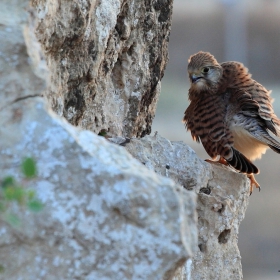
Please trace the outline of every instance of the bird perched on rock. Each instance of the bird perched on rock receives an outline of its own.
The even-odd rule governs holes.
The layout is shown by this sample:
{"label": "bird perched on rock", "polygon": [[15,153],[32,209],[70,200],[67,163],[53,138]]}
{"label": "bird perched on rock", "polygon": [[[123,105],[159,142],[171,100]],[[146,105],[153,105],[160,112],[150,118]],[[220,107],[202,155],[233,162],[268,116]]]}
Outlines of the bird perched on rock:
{"label": "bird perched on rock", "polygon": [[280,142],[275,136],[280,136],[280,121],[273,111],[272,102],[269,91],[256,81],[252,79],[248,70],[242,63],[230,61],[219,64],[211,53],[201,51],[191,56],[189,60],[188,71],[191,84],[189,91],[190,106],[186,109],[183,121],[194,139],[199,142],[201,141],[207,153],[215,161],[219,155],[218,162],[223,164],[230,165],[238,171],[247,174],[251,182],[250,189],[250,195],[255,187],[260,189],[259,185],[255,179],[253,174],[258,174],[259,170],[252,162],[266,152],[267,148],[271,148],[275,152],[280,153]]}

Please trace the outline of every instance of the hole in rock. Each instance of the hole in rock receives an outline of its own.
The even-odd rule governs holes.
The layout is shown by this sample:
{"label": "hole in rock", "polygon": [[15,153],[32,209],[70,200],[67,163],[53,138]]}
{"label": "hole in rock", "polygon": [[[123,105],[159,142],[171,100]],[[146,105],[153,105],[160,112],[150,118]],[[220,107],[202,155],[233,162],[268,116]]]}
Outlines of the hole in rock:
{"label": "hole in rock", "polygon": [[224,229],[226,230],[222,231],[218,237],[218,241],[220,244],[224,244],[227,243],[230,237],[230,234],[231,230],[229,229]]}
{"label": "hole in rock", "polygon": [[222,207],[218,210],[218,213],[222,213],[224,211],[225,207],[222,203]]}
{"label": "hole in rock", "polygon": [[198,245],[199,249],[202,253],[206,251],[206,244],[205,243],[201,243],[199,244]]}
{"label": "hole in rock", "polygon": [[199,193],[203,193],[207,195],[210,195],[211,193],[211,189],[207,187],[204,187],[200,189]]}

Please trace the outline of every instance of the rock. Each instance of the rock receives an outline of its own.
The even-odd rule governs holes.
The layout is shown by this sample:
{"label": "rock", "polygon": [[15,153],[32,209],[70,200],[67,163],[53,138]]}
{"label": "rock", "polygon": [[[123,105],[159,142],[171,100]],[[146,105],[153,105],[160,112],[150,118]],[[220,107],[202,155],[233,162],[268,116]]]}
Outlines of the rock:
{"label": "rock", "polygon": [[[28,1],[1,1],[0,6],[0,33],[3,43],[0,47],[1,71],[0,85],[2,90],[0,112],[0,161],[1,179],[10,174],[21,184],[35,190],[45,209],[37,214],[31,213],[14,203],[9,207],[18,214],[22,226],[17,228],[11,227],[0,214],[0,267],[5,269],[0,275],[1,279],[158,279],[169,279],[178,267],[193,255],[197,242],[196,214],[195,210],[196,194],[189,193],[169,179],[157,175],[132,158],[125,149],[112,144],[91,132],[76,129],[48,109],[40,97],[48,79],[48,70],[40,47],[34,35],[36,18],[33,10],[28,8]],[[107,29],[103,16],[109,6],[107,21],[115,23],[117,13],[127,8],[128,3],[116,10],[110,8],[119,3],[110,2],[91,7],[92,17],[87,23],[86,36],[90,39],[82,44],[76,36],[80,31],[79,26],[60,25],[73,20],[82,23],[86,18],[81,13],[89,13],[86,2],[71,3],[61,2],[61,9],[66,18],[60,22],[50,19],[48,13],[57,14],[60,10],[55,2],[41,3],[33,0],[33,5],[38,8],[39,26],[36,34],[45,48],[54,51],[47,54],[48,64],[51,70],[50,89],[59,94],[65,94],[69,106],[72,97],[79,96],[81,89],[88,94],[88,119],[96,121],[97,126],[115,129],[126,121],[126,132],[132,121],[137,129],[133,133],[137,134],[149,129],[154,111],[155,101],[159,92],[159,83],[166,61],[166,42],[169,32],[169,25],[161,18],[155,38],[147,45],[151,53],[139,58],[138,50],[144,51],[144,38],[140,38],[139,32],[144,36],[149,30],[132,30],[130,39],[118,39],[120,48],[110,54],[114,46],[115,34],[114,27]],[[114,95],[113,88],[122,77],[125,83],[125,90],[133,88],[142,92],[128,93],[118,87],[119,101],[124,105],[131,99],[130,106],[142,110],[142,114],[132,115],[132,109],[126,108],[121,117],[110,123],[116,106],[110,98]],[[37,178],[29,181],[23,178],[19,168],[22,158],[30,156],[36,160],[39,172]],[[156,28],[153,24],[159,20],[157,16],[161,8],[170,14],[170,4],[163,6],[159,4],[156,12],[147,14],[151,19],[142,26]],[[140,9],[133,15],[134,10],[127,11],[137,27],[142,23],[144,11]],[[59,28],[45,35],[51,29],[41,29],[46,22]],[[100,83],[95,87],[99,73],[107,85]],[[108,66],[116,75],[102,72],[107,69],[106,63],[113,64]],[[104,93],[108,94],[106,103],[101,100]],[[58,105],[60,95],[53,98]],[[64,32],[73,28],[75,34]],[[107,36],[107,31],[113,31],[114,35]],[[99,24],[98,31],[90,27],[94,26]],[[98,110],[90,111],[93,107],[99,105]],[[126,22],[125,15],[118,18]],[[140,80],[132,81],[137,74]],[[97,96],[96,103],[91,92]],[[70,88],[69,97],[65,91]],[[63,59],[56,62],[54,57]],[[51,40],[42,40],[44,36]],[[31,15],[28,19],[27,9]],[[128,78],[127,73],[134,74]],[[96,52],[97,61],[93,58]],[[84,73],[84,65],[88,73]],[[128,54],[124,51],[129,48]]]}
{"label": "rock", "polygon": [[208,183],[204,192],[199,194],[197,208],[198,213],[199,249],[192,262],[192,279],[195,280],[207,279],[212,280],[216,279],[235,280],[243,279],[242,272],[241,258],[238,246],[238,238],[239,226],[245,215],[249,200],[249,181],[246,176],[235,172],[229,171],[229,168],[217,165],[212,165],[213,177]]}
{"label": "rock", "polygon": [[182,142],[172,142],[160,136],[156,132],[154,136],[147,136],[140,139],[132,138],[125,146],[128,151],[148,168],[156,172],[157,173],[170,178],[180,185],[189,190],[194,190],[197,194],[201,188],[205,187],[212,176],[212,172],[207,163],[198,158],[194,151],[187,145]]}
{"label": "rock", "polygon": [[[237,245],[238,228],[248,204],[248,183],[245,176],[234,172],[228,168],[209,164],[199,159],[189,147],[181,142],[171,142],[157,135],[138,139],[131,136],[142,136],[149,133],[160,88],[160,83],[167,60],[167,44],[170,26],[171,2],[162,2],[135,0],[131,2],[105,1],[101,2],[32,0],[34,10],[28,9],[26,1],[1,1],[0,6],[0,36],[3,42],[0,47],[1,71],[0,86],[1,90],[0,123],[0,164],[1,176],[12,175],[21,183],[36,191],[45,206],[43,211],[35,215],[15,205],[10,207],[17,212],[22,224],[20,228],[13,228],[0,217],[0,263],[4,268],[3,279],[174,279],[242,279],[240,256]],[[140,163],[134,159],[124,149],[93,133],[75,128],[49,110],[40,97],[48,80],[50,75],[47,97],[55,111],[73,124],[97,132],[106,132],[106,138],[125,147]],[[37,161],[39,172],[37,179],[28,182],[23,178],[19,169],[21,161],[25,156],[31,156]],[[196,208],[198,215],[198,230],[196,226]],[[29,23],[27,20],[27,8],[30,12]],[[39,45],[32,30],[36,30]]]}
{"label": "rock", "polygon": [[177,183],[198,194],[197,208],[198,216],[198,220],[199,242],[196,253],[192,259],[192,262],[188,261],[184,266],[177,270],[176,275],[173,280],[193,279],[191,280],[243,279],[242,275],[241,256],[237,245],[238,237],[238,231],[240,223],[244,218],[245,212],[248,205],[249,191],[249,182],[245,175],[237,173],[228,167],[222,166],[219,164],[210,164],[198,158],[192,149],[182,142],[171,142],[156,134],[153,136],[146,136],[141,139],[132,139],[125,146],[130,153],[147,167],[159,174],[171,178]]}
{"label": "rock", "polygon": [[[5,269],[1,279],[90,279],[170,279],[177,268],[192,256],[197,244],[197,235],[195,206],[196,195],[178,186],[170,179],[157,175],[135,159],[122,147],[111,143],[103,137],[98,136],[91,132],[77,129],[50,111],[45,109],[41,98],[32,98],[15,102],[1,111],[0,116],[0,164],[1,176],[12,175],[20,182],[35,190],[39,198],[44,204],[44,211],[34,214],[22,209],[17,213],[23,225],[19,228],[14,228],[2,220],[0,222],[0,263]],[[26,182],[19,173],[21,159],[29,155],[36,160],[38,167],[38,178]]]}
{"label": "rock", "polygon": [[44,51],[50,72],[50,82],[47,94],[48,99],[55,112],[64,117],[72,124],[99,133],[104,129],[109,135],[130,137],[135,136],[143,136],[151,132],[151,126],[155,113],[156,104],[160,90],[160,83],[168,58],[167,46],[169,38],[172,8],[172,0],[158,1],[133,0],[128,2],[123,0],[119,1],[111,0],[95,2],[87,1],[73,1],[63,0],[59,1],[33,0],[34,18],[37,22],[36,35]]}
{"label": "rock", "polygon": [[0,36],[1,40],[0,49],[0,92],[1,90],[0,99],[0,110],[8,104],[20,98],[26,98],[38,95],[42,95],[42,91],[45,87],[45,81],[36,76],[33,71],[33,67],[29,62],[29,58],[22,30],[27,22],[27,16],[26,9],[28,9],[28,1],[15,0],[14,2],[3,0],[5,1],[0,1]]}

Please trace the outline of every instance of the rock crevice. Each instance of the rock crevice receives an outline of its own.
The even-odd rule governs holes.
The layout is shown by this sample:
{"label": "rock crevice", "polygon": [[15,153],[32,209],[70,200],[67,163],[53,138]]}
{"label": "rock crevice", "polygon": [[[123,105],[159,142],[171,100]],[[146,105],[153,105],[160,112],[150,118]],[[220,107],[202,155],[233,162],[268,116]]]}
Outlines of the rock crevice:
{"label": "rock crevice", "polygon": [[53,1],[38,0],[32,2],[36,24],[36,35],[43,49],[49,67],[50,81],[47,91],[47,97],[54,111],[74,125],[93,131],[98,134],[101,130],[105,130],[109,135],[138,136],[143,136],[151,132],[151,126],[155,113],[156,102],[160,91],[160,83],[168,58],[167,45],[169,37],[171,21],[172,1],[159,2],[153,1],[135,0],[131,2],[123,1],[105,1],[97,2],[77,1],[71,2],[64,0],[57,3]]}

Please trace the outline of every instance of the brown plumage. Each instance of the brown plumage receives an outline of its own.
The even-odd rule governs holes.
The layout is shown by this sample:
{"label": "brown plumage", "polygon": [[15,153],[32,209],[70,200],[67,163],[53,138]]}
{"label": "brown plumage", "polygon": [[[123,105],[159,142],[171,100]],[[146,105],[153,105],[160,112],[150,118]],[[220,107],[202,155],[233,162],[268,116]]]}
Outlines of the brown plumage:
{"label": "brown plumage", "polygon": [[191,83],[189,94],[190,105],[187,109],[183,120],[188,130],[190,130],[194,140],[201,141],[206,151],[212,159],[216,159],[219,155],[219,162],[225,164],[229,164],[237,170],[248,175],[251,181],[250,193],[254,187],[260,187],[254,178],[253,174],[258,174],[259,170],[251,161],[261,157],[269,147],[276,152],[280,154],[280,144],[279,140],[269,134],[272,133],[276,136],[280,137],[280,121],[274,113],[272,106],[272,100],[269,93],[263,86],[251,78],[251,75],[242,63],[232,61],[219,64],[211,54],[206,52],[200,52],[190,57],[188,67],[188,71]]}

